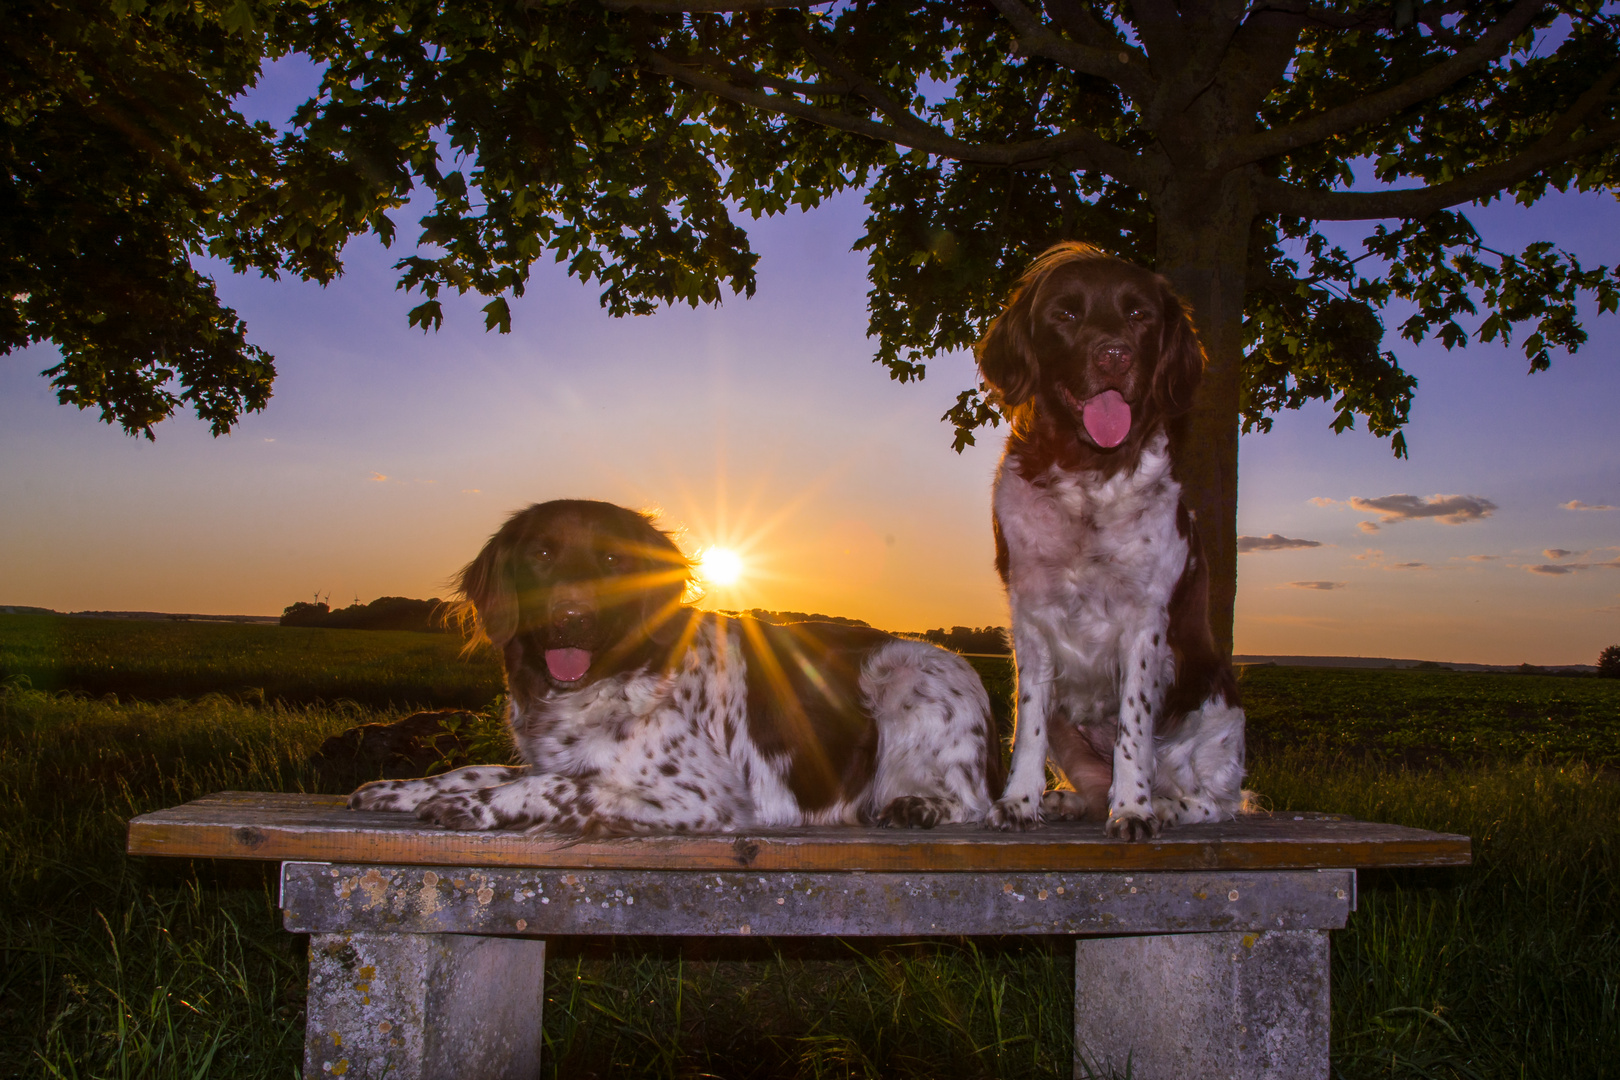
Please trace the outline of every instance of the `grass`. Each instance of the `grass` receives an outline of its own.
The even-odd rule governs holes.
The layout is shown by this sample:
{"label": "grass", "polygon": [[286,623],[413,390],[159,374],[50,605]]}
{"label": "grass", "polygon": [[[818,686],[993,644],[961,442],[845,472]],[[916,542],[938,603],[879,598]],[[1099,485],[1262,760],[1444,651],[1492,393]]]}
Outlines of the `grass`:
{"label": "grass", "polygon": [[1267,795],[1275,810],[1326,809],[1362,818],[1468,834],[1474,841],[1475,865],[1465,870],[1362,873],[1359,907],[1346,930],[1333,935],[1334,1069],[1341,1076],[1422,1077],[1614,1077],[1620,1072],[1620,777],[1583,764],[1479,763],[1442,769],[1416,769],[1355,757],[1325,758],[1309,751],[1279,754],[1258,762],[1249,782]]}
{"label": "grass", "polygon": [[[1333,941],[1334,1072],[1337,1077],[1604,1078],[1620,1075],[1620,779],[1609,765],[1620,731],[1620,681],[1453,674],[1249,668],[1242,681],[1252,718],[1251,784],[1278,810],[1315,809],[1472,835],[1477,863],[1467,870],[1363,874],[1359,911]],[[300,1065],[305,964],[302,939],[281,932],[269,866],[124,857],[124,823],[130,815],[227,788],[312,791],[318,782],[306,759],[325,737],[355,723],[402,714],[347,702],[296,703],[320,672],[278,673],[261,657],[263,682],[306,689],[246,696],[224,683],[253,668],[228,658],[214,694],[189,690],[210,676],[209,641],[195,630],[299,634],[286,628],[104,623],[142,633],[101,638],[106,655],[150,673],[163,657],[192,653],[189,669],[175,660],[187,697],[135,700],[59,691],[17,680],[0,689],[0,1077],[291,1077]],[[1071,1059],[1072,959],[1061,940],[910,942],[683,942],[640,940],[552,942],[547,970],[546,1076],[1067,1076]],[[332,636],[330,655],[368,657],[382,670],[409,671],[384,645],[439,636],[314,630]],[[446,674],[418,658],[419,684],[403,676],[382,700],[427,701]],[[1558,716],[1569,733],[1547,724],[1528,761],[1511,737],[1512,721]],[[39,652],[40,634],[0,622],[0,658]],[[975,660],[996,695],[1011,685],[1006,660]],[[436,665],[461,665],[449,640]]]}
{"label": "grass", "polygon": [[218,695],[153,704],[52,694],[13,684],[0,689],[0,1003],[0,1075],[82,1077],[288,1076],[299,1056],[305,963],[300,943],[279,931],[271,866],[126,859],[121,849],[127,817],[223,788],[301,789],[314,779],[305,759],[323,737],[369,714],[354,706],[330,708],[249,705]]}
{"label": "grass", "polygon": [[1053,941],[1039,940],[926,943],[778,942],[619,942],[593,948],[566,944],[548,959],[545,1063],[547,1076],[609,1076],[840,1077],[1067,1076],[1072,1052],[1072,952]]}

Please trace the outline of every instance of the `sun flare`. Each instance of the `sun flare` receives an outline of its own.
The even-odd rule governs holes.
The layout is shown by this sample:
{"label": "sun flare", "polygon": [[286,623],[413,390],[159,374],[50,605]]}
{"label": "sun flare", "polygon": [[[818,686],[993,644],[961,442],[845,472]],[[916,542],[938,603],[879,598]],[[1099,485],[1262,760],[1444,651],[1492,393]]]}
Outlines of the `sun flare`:
{"label": "sun flare", "polygon": [[698,562],[697,569],[698,576],[704,583],[719,586],[729,586],[734,584],[742,577],[744,570],[743,562],[737,552],[727,548],[712,547],[703,552]]}

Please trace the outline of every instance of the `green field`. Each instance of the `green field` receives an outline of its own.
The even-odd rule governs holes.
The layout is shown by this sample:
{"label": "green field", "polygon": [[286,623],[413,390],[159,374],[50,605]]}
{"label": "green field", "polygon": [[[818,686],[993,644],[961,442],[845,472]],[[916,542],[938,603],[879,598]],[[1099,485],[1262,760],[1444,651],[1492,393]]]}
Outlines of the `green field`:
{"label": "green field", "polygon": [[151,700],[219,693],[242,699],[303,704],[350,701],[372,706],[483,707],[502,687],[498,662],[487,649],[462,658],[460,637],[450,634],[401,631],[358,631],[251,624],[109,620],[47,615],[0,615],[0,681],[22,678],[33,688]]}
{"label": "green field", "polygon": [[1381,671],[1250,666],[1241,671],[1251,748],[1265,758],[1280,750],[1308,748],[1317,752],[1370,754],[1382,760],[1417,765],[1463,764],[1532,758],[1550,762],[1584,762],[1596,766],[1620,766],[1620,741],[1616,738],[1620,699],[1620,679],[1412,669]]}
{"label": "green field", "polygon": [[[496,689],[488,656],[462,660],[447,635],[9,617],[0,617],[0,831],[0,1075],[86,1077],[292,1077],[300,1062],[305,943],[279,929],[271,867],[122,856],[128,816],[225,788],[313,790],[317,780],[306,759],[323,738],[355,723],[401,715],[406,703],[485,705]],[[1314,809],[1470,834],[1477,864],[1467,870],[1363,874],[1359,911],[1333,941],[1334,1071],[1340,1077],[1620,1077],[1620,780],[1613,769],[1620,728],[1620,680],[1251,667],[1242,676],[1251,721],[1251,784],[1275,810]],[[911,943],[557,943],[547,959],[546,1076],[1067,1076],[1073,968],[1060,940]],[[995,694],[1011,685],[1006,660],[975,660]]]}

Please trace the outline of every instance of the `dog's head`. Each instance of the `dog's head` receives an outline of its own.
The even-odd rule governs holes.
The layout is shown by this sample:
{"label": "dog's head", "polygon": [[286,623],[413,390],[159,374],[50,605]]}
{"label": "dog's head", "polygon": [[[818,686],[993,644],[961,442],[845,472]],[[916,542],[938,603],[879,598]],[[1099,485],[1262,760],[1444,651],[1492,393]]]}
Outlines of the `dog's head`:
{"label": "dog's head", "polygon": [[983,377],[1017,418],[1034,414],[1068,428],[1082,446],[1106,454],[1123,447],[1137,447],[1167,419],[1188,411],[1204,369],[1205,357],[1192,326],[1189,310],[1163,278],[1081,243],[1069,242],[1049,248],[1022,276],[1008,304],[976,348]]}
{"label": "dog's head", "polygon": [[683,597],[691,575],[690,563],[671,540],[641,513],[603,502],[563,500],[534,505],[510,517],[460,575],[460,593],[476,613],[478,628],[506,656],[509,678],[530,672],[552,689],[573,689],[618,671],[657,660],[679,633]]}

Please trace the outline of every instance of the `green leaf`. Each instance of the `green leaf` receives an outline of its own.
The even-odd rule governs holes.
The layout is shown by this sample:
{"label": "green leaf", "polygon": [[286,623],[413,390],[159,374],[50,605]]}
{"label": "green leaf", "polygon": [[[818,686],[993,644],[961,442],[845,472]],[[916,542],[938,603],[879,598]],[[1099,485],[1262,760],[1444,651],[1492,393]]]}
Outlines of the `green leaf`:
{"label": "green leaf", "polygon": [[509,333],[511,328],[511,315],[507,301],[504,297],[497,297],[484,307],[486,332],[497,327],[502,334]]}

